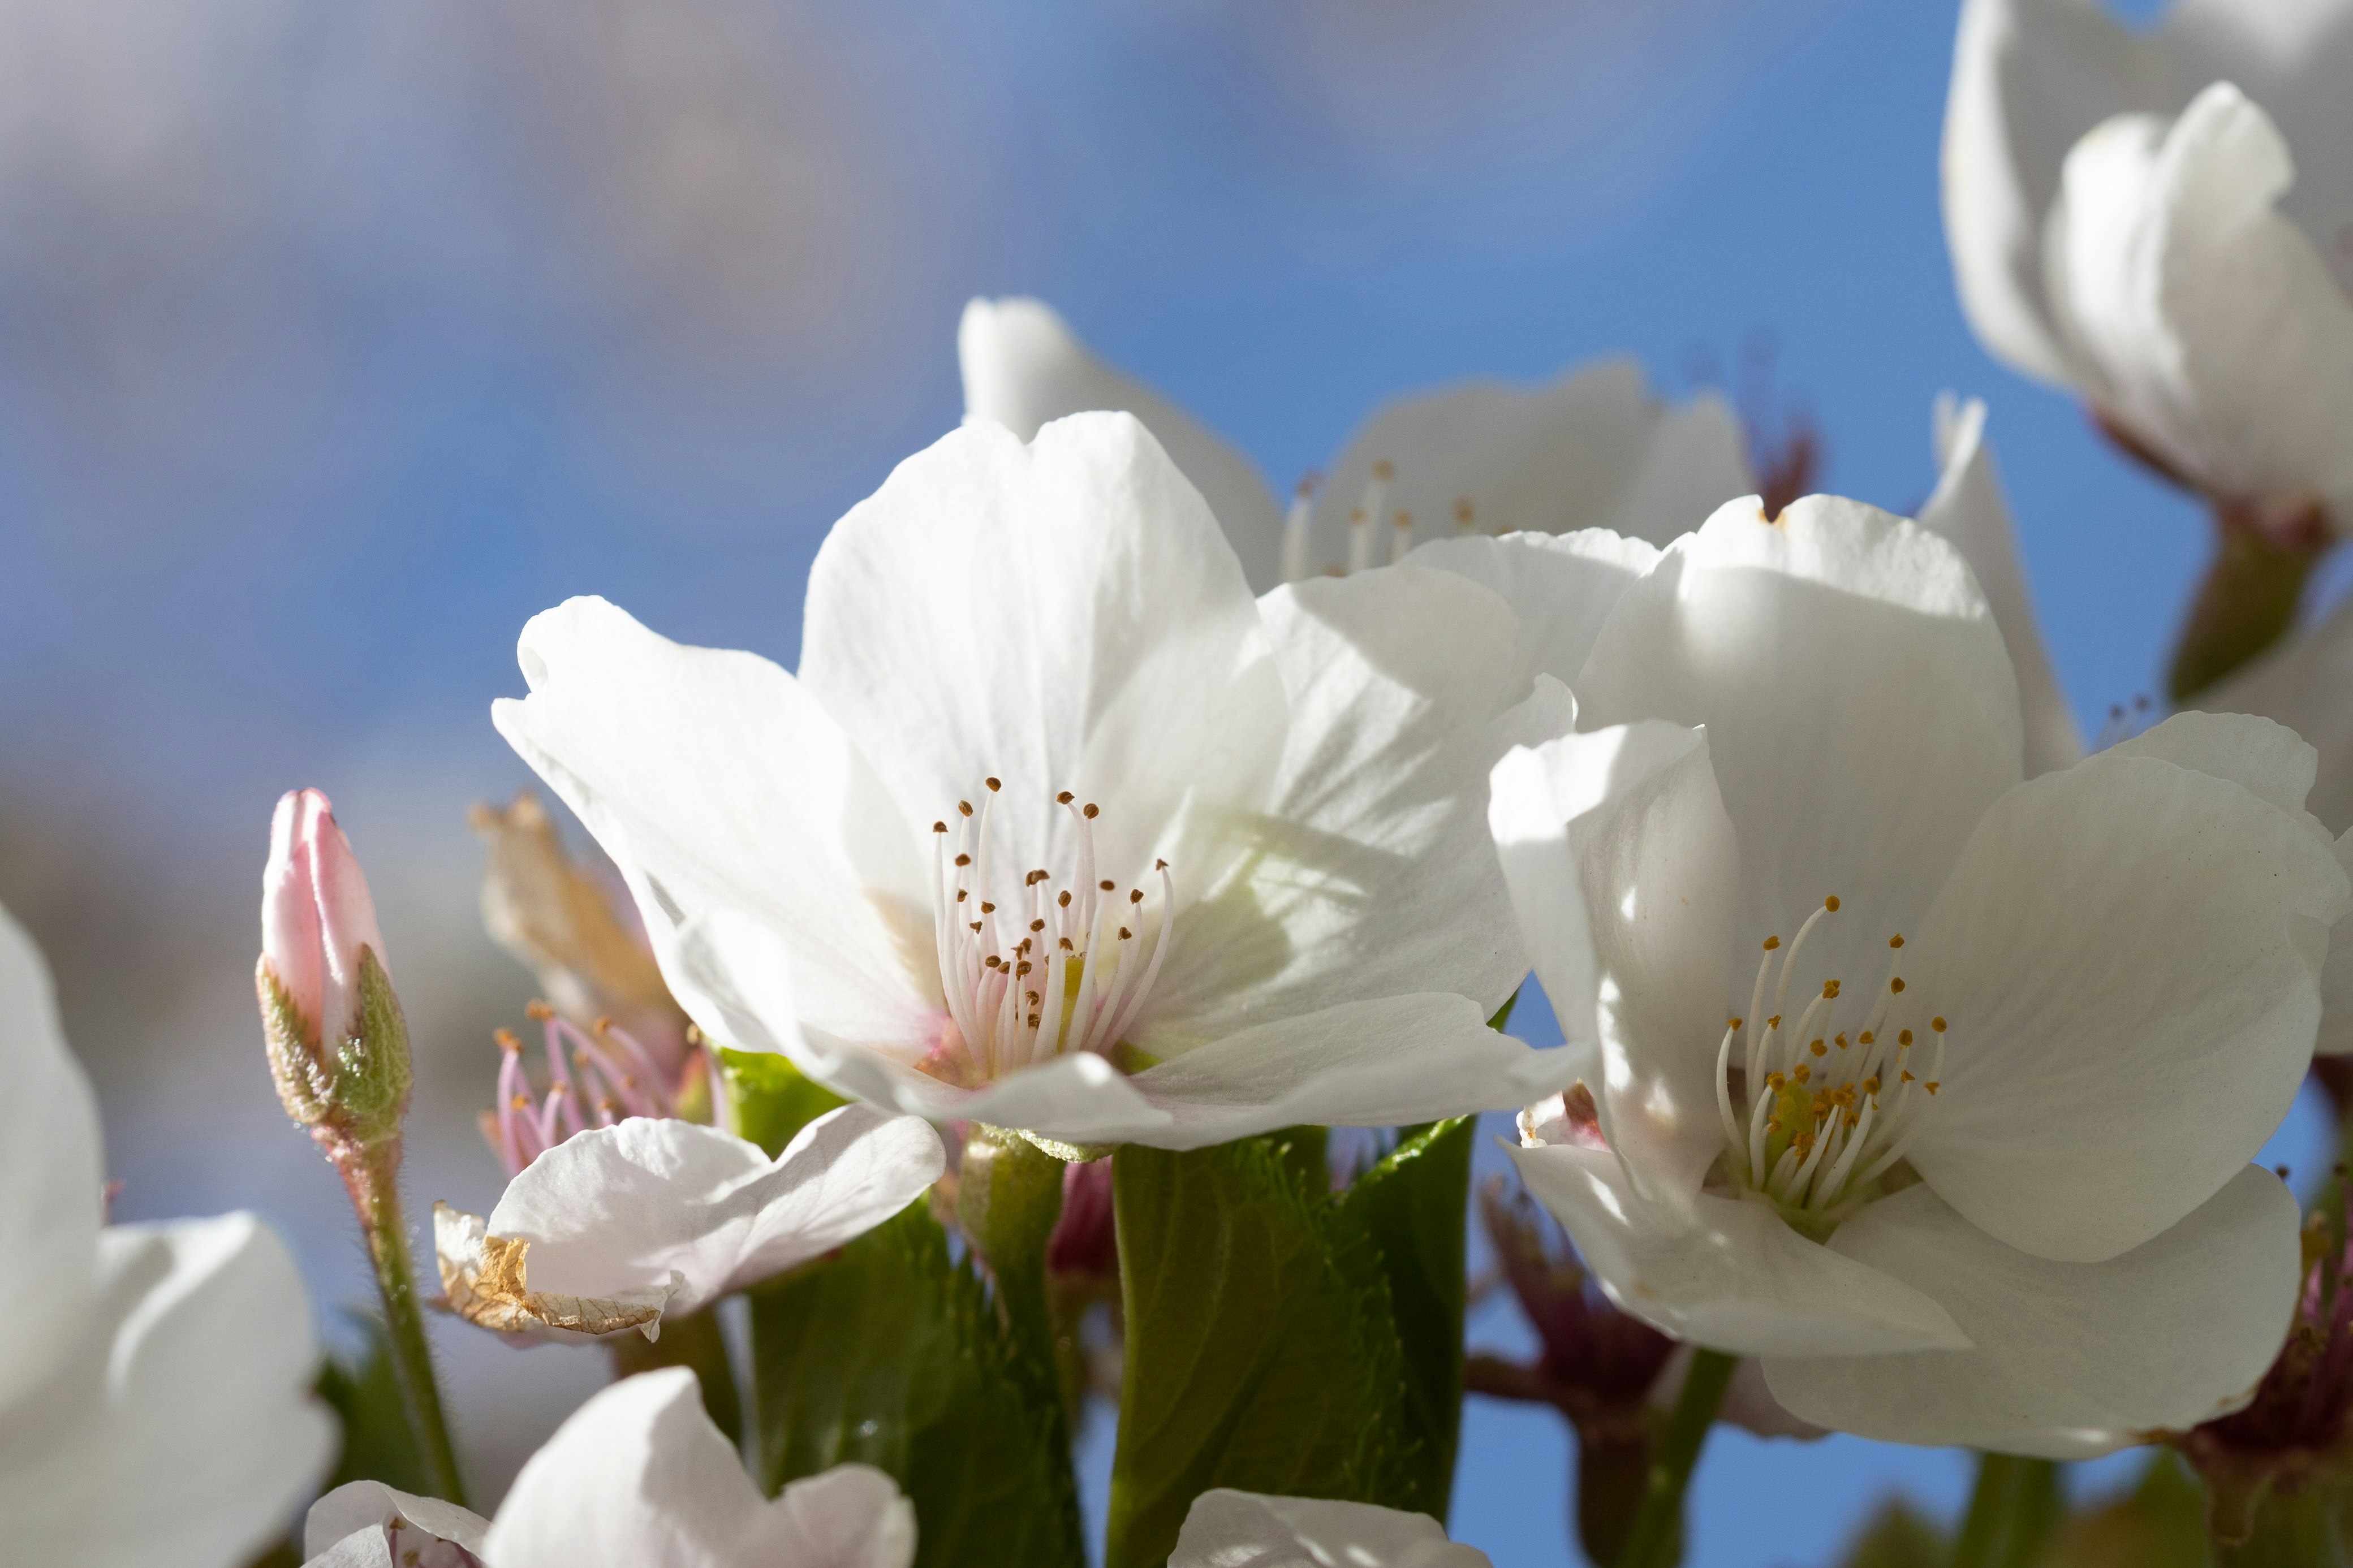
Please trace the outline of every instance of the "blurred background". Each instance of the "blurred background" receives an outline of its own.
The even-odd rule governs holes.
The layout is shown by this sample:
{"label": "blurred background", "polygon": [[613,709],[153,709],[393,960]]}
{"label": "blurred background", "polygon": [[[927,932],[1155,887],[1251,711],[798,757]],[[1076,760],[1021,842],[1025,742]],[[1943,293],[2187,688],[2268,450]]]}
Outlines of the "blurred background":
{"label": "blurred background", "polygon": [[[532,983],[481,935],[466,807],[526,782],[486,721],[491,697],[520,692],[512,640],[527,616],[573,593],[603,593],[670,636],[797,659],[805,569],[828,522],[960,415],[954,325],[974,293],[1039,294],[1100,349],[1229,434],[1281,486],[1322,462],[1383,396],[1474,373],[1539,378],[1587,355],[1631,351],[1672,395],[1713,379],[1805,409],[1828,443],[1824,487],[1907,510],[1931,489],[1930,400],[1941,387],[1984,396],[2059,672],[2090,733],[2157,677],[2208,538],[2204,517],[2108,452],[2072,405],[1999,370],[1973,343],[1951,292],[1935,182],[1952,7],[1845,0],[1138,0],[1117,5],[804,0],[0,1],[0,895],[46,945],[75,1043],[100,1089],[121,1218],[260,1208],[293,1238],[329,1321],[368,1289],[338,1184],[271,1098],[252,1006],[257,893],[270,804],[292,784],[326,788],[370,872],[421,1059],[408,1168],[413,1215],[439,1197],[487,1212],[500,1173],[471,1127]],[[1967,1484],[1967,1458],[1840,1439],[1815,1448],[1720,1434],[1695,1488],[1694,1564],[1821,1563],[1890,1488],[1949,1514]],[[1472,1402],[1456,1529],[1504,1567],[1568,1562],[1566,1427],[1550,1410]],[[492,1489],[606,1371],[595,1352],[512,1351],[444,1323],[461,1429]],[[1482,1343],[1523,1345],[1526,1333],[1502,1300],[1473,1321]],[[1518,1021],[1549,1044],[1540,1004]],[[2303,1121],[2281,1147],[2320,1147]]]}

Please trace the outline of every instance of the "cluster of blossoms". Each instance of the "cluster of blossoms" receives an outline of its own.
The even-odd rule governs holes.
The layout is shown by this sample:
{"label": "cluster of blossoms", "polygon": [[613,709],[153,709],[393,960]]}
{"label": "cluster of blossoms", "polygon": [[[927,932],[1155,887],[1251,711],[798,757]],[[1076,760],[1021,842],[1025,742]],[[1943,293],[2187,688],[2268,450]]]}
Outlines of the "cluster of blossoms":
{"label": "cluster of blossoms", "polygon": [[[1082,1562],[1068,1438],[1091,1388],[1120,1405],[1108,1557],[1119,1568],[1482,1563],[1441,1528],[1463,1390],[1556,1405],[1580,1436],[1579,1535],[1614,1568],[1674,1562],[1682,1489],[1710,1421],[2066,1460],[2171,1442],[2207,1477],[2225,1539],[2353,1476],[2353,1315],[2343,1217],[2306,1220],[2281,1176],[2254,1163],[2321,1054],[2352,1047],[2353,711],[2335,672],[2353,610],[2284,642],[2310,566],[2353,519],[2353,150],[2341,132],[2343,6],[2180,7],[2146,36],[2075,0],[1967,0],[1946,132],[1946,215],[1964,303],[1988,346],[2026,373],[2074,389],[2126,452],[2212,503],[2221,546],[2173,670],[2179,712],[2086,755],[2038,635],[1978,402],[1936,405],[1936,484],[1915,519],[1825,495],[1761,497],[1738,416],[1715,395],[1665,407],[1622,361],[1528,389],[1479,382],[1389,404],[1285,510],[1239,450],[1087,348],[1036,300],[975,301],[959,335],[968,417],[835,524],[810,570],[799,667],[670,640],[598,597],[533,616],[495,727],[596,839],[617,880],[572,860],[535,796],[480,810],[488,928],[538,978],[537,1050],[505,1030],[483,1132],[508,1177],[488,1215],[433,1205],[437,1296],[419,1300],[400,1193],[409,1039],[366,880],[323,795],[289,794],[272,823],[257,990],[278,1092],[347,1184],[375,1272],[409,1476],[345,1476],[309,1510],[302,1556],[336,1568],[642,1564],[897,1568],[1038,1531],[1039,1560]],[[96,1118],[28,940],[0,915],[0,1218],[29,1287],[0,1365],[0,1530],[48,1562],[244,1563],[332,1468],[308,1303],[286,1251],[254,1218],[108,1225]],[[422,1320],[427,1304],[514,1343],[603,1342],[623,1376],[566,1420],[488,1518],[470,1510]],[[1516,1176],[1483,1199],[1500,1271],[1539,1332],[1533,1363],[1461,1354],[1469,1117],[1517,1112]],[[1502,1026],[1532,973],[1566,1043],[1536,1049]],[[1327,1128],[1402,1130],[1335,1191]]]}

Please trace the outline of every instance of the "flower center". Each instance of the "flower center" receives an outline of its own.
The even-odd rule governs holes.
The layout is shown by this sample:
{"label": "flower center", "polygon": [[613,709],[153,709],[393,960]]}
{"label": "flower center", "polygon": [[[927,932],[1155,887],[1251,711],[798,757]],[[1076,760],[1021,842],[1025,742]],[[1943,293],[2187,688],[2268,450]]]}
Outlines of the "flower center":
{"label": "flower center", "polygon": [[543,1002],[533,1001],[526,1012],[543,1027],[546,1089],[535,1089],[524,1065],[524,1045],[511,1030],[501,1028],[493,1035],[502,1052],[496,1110],[484,1124],[512,1178],[544,1151],[589,1128],[610,1126],[625,1117],[670,1118],[679,1115],[678,1100],[702,1062],[702,1052],[693,1053],[676,1082],[663,1073],[643,1044],[607,1018],[600,1018],[588,1029],[581,1028]]}
{"label": "flower center", "polygon": [[1789,1013],[1792,974],[1807,939],[1824,918],[1838,913],[1841,900],[1831,896],[1809,917],[1784,954],[1778,936],[1767,937],[1747,1018],[1729,1018],[1715,1068],[1717,1105],[1727,1144],[1725,1168],[1739,1185],[1777,1204],[1789,1218],[1810,1229],[1834,1226],[1873,1194],[1873,1185],[1902,1158],[1928,1116],[1939,1086],[1948,1024],[1941,1015],[1925,1018],[1925,1040],[1911,1026],[1926,1011],[1898,972],[1905,938],[1891,936],[1888,975],[1852,1035],[1837,1026],[1842,983],[1828,979],[1792,1021]]}
{"label": "flower center", "polygon": [[953,1031],[923,1064],[923,1069],[948,1079],[994,1079],[1065,1052],[1090,1051],[1108,1056],[1140,1014],[1167,952],[1174,884],[1166,860],[1155,863],[1164,898],[1148,954],[1145,952],[1144,889],[1136,886],[1121,894],[1114,881],[1098,877],[1092,827],[1100,808],[1062,791],[1055,800],[1076,822],[1078,849],[1070,884],[1058,888],[1047,868],[1028,871],[1017,903],[1005,909],[987,896],[992,889],[988,819],[1001,782],[991,776],[977,816],[970,802],[959,802],[954,853],[947,822],[935,822],[934,921],[943,991]]}
{"label": "flower center", "polygon": [[[1391,564],[1401,561],[1413,546],[1415,521],[1409,510],[1388,509],[1388,495],[1394,474],[1393,465],[1384,458],[1373,464],[1358,502],[1348,518],[1348,552],[1345,565],[1326,568],[1335,574],[1344,575],[1366,570],[1382,561]],[[1282,558],[1284,582],[1297,583],[1316,574],[1311,560],[1313,501],[1318,478],[1311,473],[1298,485],[1283,528]],[[1472,501],[1464,496],[1453,502],[1453,531],[1461,535],[1476,531]],[[1386,552],[1378,542],[1386,536]]]}

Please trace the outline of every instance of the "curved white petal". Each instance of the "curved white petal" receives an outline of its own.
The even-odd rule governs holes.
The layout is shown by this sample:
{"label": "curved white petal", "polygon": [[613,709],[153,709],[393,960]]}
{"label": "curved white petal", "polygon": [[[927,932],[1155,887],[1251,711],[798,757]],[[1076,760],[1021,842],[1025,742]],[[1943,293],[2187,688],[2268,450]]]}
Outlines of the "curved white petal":
{"label": "curved white petal", "polygon": [[1600,529],[1662,547],[1695,530],[1724,503],[1756,492],[1757,486],[1747,458],[1746,438],[1737,416],[1720,394],[1704,390],[1685,404],[1660,411],[1630,485],[1594,522]]}
{"label": "curved white petal", "polygon": [[53,1345],[48,1379],[10,1405],[0,1421],[0,1512],[13,1557],[99,1568],[149,1568],[159,1562],[237,1568],[275,1538],[332,1458],[335,1423],[311,1394],[318,1351],[307,1295],[284,1245],[250,1214],[210,1219],[106,1227],[98,1241],[98,1294],[75,1338]]}
{"label": "curved white petal", "polygon": [[2084,754],[2076,721],[2057,684],[2028,589],[2009,508],[1996,471],[1993,450],[1983,436],[1987,405],[1978,398],[1961,403],[1940,392],[1935,405],[1935,443],[1940,475],[1937,487],[1918,515],[1919,524],[1952,542],[1969,565],[1986,596],[2016,671],[2023,725],[2023,770],[2027,777],[2071,765]]}
{"label": "curved white petal", "polygon": [[1443,1527],[1427,1515],[1362,1503],[1249,1493],[1215,1488],[1196,1498],[1181,1529],[1167,1568],[1488,1568],[1490,1559],[1472,1547],[1449,1543]]}
{"label": "curved white petal", "polygon": [[1557,534],[1532,531],[1493,537],[1478,534],[1433,541],[1412,551],[1404,563],[1453,573],[1493,591],[1509,602],[1517,624],[1519,678],[1531,683],[1538,673],[1548,675],[1567,685],[1577,676],[1610,610],[1628,588],[1655,565],[1659,551],[1646,541],[1597,529]]}
{"label": "curved white petal", "polygon": [[1161,395],[1092,354],[1052,309],[1033,298],[975,299],[966,304],[959,327],[958,346],[966,416],[1002,425],[1027,442],[1050,422],[1083,411],[1124,411],[1137,416],[1206,500],[1239,557],[1253,590],[1262,592],[1277,584],[1282,516],[1258,468],[1240,452]]}
{"label": "curved white petal", "polygon": [[1947,237],[1962,304],[1976,335],[1990,353],[2025,374],[2056,384],[2073,379],[2069,354],[2044,296],[2042,232],[2070,147],[2103,119],[2124,110],[2167,109],[2173,68],[2161,51],[2131,35],[2099,0],[1964,0],[1957,35],[1942,144],[1943,207]]}
{"label": "curved white petal", "polygon": [[[376,1561],[408,1568],[396,1552],[386,1552],[386,1531],[418,1532],[480,1556],[491,1521],[464,1508],[440,1500],[412,1495],[371,1479],[344,1483],[313,1502],[305,1517],[303,1551],[314,1564],[355,1535],[373,1533],[379,1557],[354,1555],[349,1559],[351,1568]],[[442,1568],[420,1544],[420,1560],[415,1568]]]}
{"label": "curved white petal", "polygon": [[694,1374],[683,1369],[667,1369],[629,1378],[598,1393],[568,1419],[522,1468],[491,1528],[484,1555],[497,1568],[750,1568],[785,1563],[796,1568],[908,1568],[915,1549],[913,1511],[885,1476],[866,1467],[846,1466],[791,1485],[773,1501],[763,1498],[732,1447],[705,1415]]}
{"label": "curved white petal", "polygon": [[2294,731],[2267,718],[2240,713],[2193,710],[2172,714],[2154,727],[2106,748],[2106,755],[2147,756],[2239,784],[2264,802],[2306,823],[2316,837],[2327,837],[2318,823],[2306,817],[2306,804],[2317,773],[2317,752]]}
{"label": "curved white petal", "polygon": [[[1351,563],[1351,514],[1366,510],[1373,563],[1392,560],[1398,512],[1411,520],[1406,537],[1413,542],[1465,532],[1566,531],[1607,525],[1620,500],[1630,496],[1662,413],[1634,360],[1613,358],[1572,368],[1551,382],[1531,387],[1487,378],[1398,398],[1380,406],[1343,448],[1316,501],[1308,563],[1311,572]],[[1374,477],[1377,463],[1388,463],[1393,476],[1384,484]]]}
{"label": "curved white petal", "polygon": [[[837,1033],[926,1049],[925,1020],[940,1005],[929,886],[915,828],[898,814],[872,769],[805,687],[772,663],[748,653],[687,647],[659,637],[602,599],[578,598],[533,617],[522,633],[519,657],[532,695],[492,705],[500,732],[576,813],[627,877],[673,994],[722,1041],[721,1002],[679,963],[680,931],[717,908],[754,913],[781,937],[803,1018]],[[790,1029],[790,1016],[765,1021],[772,1029]]]}
{"label": "curved white petal", "polygon": [[1921,1352],[1862,1360],[1768,1356],[1764,1373],[1775,1398],[1801,1418],[1873,1438],[2079,1459],[2162,1438],[2242,1406],[2277,1353],[2294,1309],[2299,1274],[2296,1204],[2271,1173],[2249,1166],[2179,1224],[2130,1251],[2101,1263],[2049,1262],[2010,1248],[1977,1229],[1926,1187],[1911,1188],[1867,1207],[1831,1238],[1831,1248],[1936,1298],[1974,1342],[1968,1350]]}
{"label": "curved white petal", "polygon": [[[1031,868],[1067,876],[1078,855],[1076,816],[1055,802],[1059,791],[1103,805],[1093,828],[1098,871],[1124,886],[1145,885],[1157,858],[1171,862],[1183,902],[1215,883],[1238,853],[1230,823],[1262,807],[1284,744],[1284,689],[1242,571],[1200,496],[1140,423],[1124,413],[1077,414],[1046,426],[1028,446],[996,424],[970,424],[901,464],[882,488],[833,527],[811,568],[800,679],[851,735],[913,825],[956,819],[959,800],[989,806],[990,889],[1009,909]],[[992,800],[982,781],[994,775],[1005,785]]]}
{"label": "curved white petal", "polygon": [[2252,713],[2267,717],[2296,731],[2319,752],[2316,777],[2306,805],[2333,833],[2353,828],[2353,596],[2335,606],[2319,625],[2295,637],[2200,697],[2200,705],[2211,711]]}
{"label": "curved white petal", "polygon": [[1607,1150],[1552,1145],[1511,1150],[1527,1189],[1562,1223],[1610,1298],[1622,1310],[1681,1340],[1729,1352],[1871,1358],[1897,1350],[1966,1348],[1970,1340],[1935,1300],[1890,1275],[1797,1235],[1766,1204],[1703,1194],[1682,1223],[1633,1191],[1616,1158]]}
{"label": "curved white petal", "polygon": [[1299,1124],[1377,1127],[1404,1125],[1523,1105],[1568,1088],[1585,1057],[1567,1050],[1537,1050],[1487,1026],[1488,1011],[1461,995],[1421,994],[1349,1003],[1245,1029],[1137,1074],[1132,1086],[1171,1119],[1167,1127],[1131,1134],[1129,1141],[1162,1148],[1193,1149]]}
{"label": "curved white petal", "polygon": [[[2305,1073],[2319,1014],[2318,976],[2330,927],[2353,900],[2326,837],[2237,783],[2149,756],[2104,754],[2015,788],[1988,812],[1905,955],[1910,988],[1887,1025],[1918,1030],[1912,1070],[1944,1082],[1908,1157],[1942,1199],[2002,1242],[2041,1257],[2085,1263],[2112,1258],[2156,1237],[2206,1201],[2253,1155],[2284,1118]],[[1929,1015],[1949,1016],[1951,1030],[1932,1053]]]}
{"label": "curved white petal", "polygon": [[828,1252],[895,1215],[939,1177],[945,1161],[938,1135],[923,1121],[855,1105],[836,1110],[807,1125],[774,1162],[755,1145],[719,1129],[678,1121],[636,1118],[576,1135],[543,1153],[510,1183],[487,1223],[490,1235],[528,1241],[528,1283],[534,1291],[607,1299],[664,1283],[674,1271],[685,1278],[666,1310],[678,1316]]}
{"label": "curved white petal", "polygon": [[0,1342],[0,1410],[49,1371],[61,1345],[71,1342],[90,1303],[104,1182],[96,1106],[89,1085],[64,1038],[47,969],[31,938],[5,909],[0,909],[0,1079],[11,1087],[0,1099],[0,1255],[9,1261],[0,1279],[0,1319],[11,1326]]}
{"label": "curved white petal", "polygon": [[1491,824],[1528,945],[1569,1044],[1599,1046],[1599,1080],[1593,1088],[1602,1127],[1637,1187],[1650,1202],[1685,1210],[1724,1143],[1715,1100],[1715,1064],[1725,1019],[1719,1008],[1730,984],[1724,966],[1741,858],[1720,799],[1706,734],[1654,721],[1578,734],[1511,754],[1495,769]]}
{"label": "curved white petal", "polygon": [[[1507,711],[1528,692],[1518,668],[1514,616],[1499,595],[1452,574],[1404,566],[1285,586],[1264,596],[1261,608],[1288,694],[1292,718],[1279,771],[1263,813],[1229,823],[1238,872],[1179,912],[1169,957],[1128,1039],[1152,1056],[1169,1058],[1250,1024],[1377,996],[1424,992],[1460,992],[1493,1012],[1528,972],[1484,824],[1487,773],[1509,742]],[[1562,703],[1556,733],[1571,721]]]}
{"label": "curved white petal", "polygon": [[2103,122],[2071,153],[2047,238],[2051,301],[2098,402],[2116,418],[2210,493],[2236,499],[2315,494],[2332,505],[2340,530],[2353,515],[2353,303],[2304,232],[2274,209],[2295,177],[2287,145],[2264,112],[2227,82],[2202,90],[2175,121],[2131,114]]}
{"label": "curved white petal", "polygon": [[1835,978],[1863,994],[1884,975],[1890,936],[1914,928],[1985,806],[2021,776],[2019,690],[2002,637],[1971,572],[1953,546],[1915,524],[1848,500],[1803,497],[1769,521],[1753,499],[1725,506],[1620,597],[1574,689],[1583,730],[1652,718],[1704,727],[1723,803],[1739,844],[1740,897],[1728,950],[1729,986],[1708,1003],[1732,1016],[1747,1012],[1760,943],[1772,935],[1791,942],[1800,922],[1833,895],[1844,910],[1808,938],[1797,995]]}

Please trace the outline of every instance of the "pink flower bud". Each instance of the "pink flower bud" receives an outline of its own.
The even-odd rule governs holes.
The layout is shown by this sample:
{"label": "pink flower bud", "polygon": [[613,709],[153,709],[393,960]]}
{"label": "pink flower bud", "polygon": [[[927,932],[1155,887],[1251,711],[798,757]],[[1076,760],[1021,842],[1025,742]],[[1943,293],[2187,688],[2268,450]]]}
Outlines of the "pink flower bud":
{"label": "pink flower bud", "polygon": [[385,946],[364,877],[324,794],[307,788],[283,795],[273,816],[270,851],[264,876],[261,920],[263,960],[299,1011],[314,1048],[327,1041],[360,1032],[360,973],[362,948],[372,949],[389,977]]}

